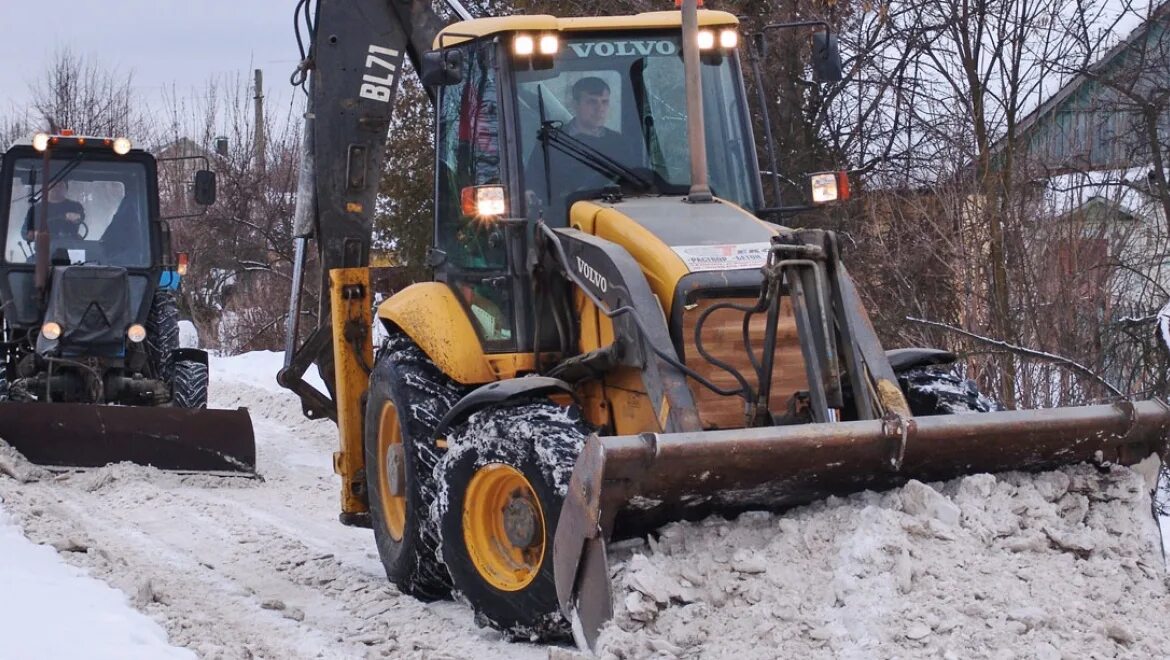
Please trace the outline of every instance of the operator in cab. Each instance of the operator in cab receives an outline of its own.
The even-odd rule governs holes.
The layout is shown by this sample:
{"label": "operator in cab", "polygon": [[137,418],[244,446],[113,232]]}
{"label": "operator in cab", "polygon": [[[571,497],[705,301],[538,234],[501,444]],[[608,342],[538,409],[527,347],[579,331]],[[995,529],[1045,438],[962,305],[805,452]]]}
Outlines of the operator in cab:
{"label": "operator in cab", "polygon": [[[550,140],[548,144],[548,176],[546,178],[544,145],[538,142],[530,154],[525,169],[526,192],[530,206],[535,202],[554,207],[570,193],[581,190],[599,189],[615,183],[613,177],[577,157],[568,156],[566,149],[575,149],[574,141],[583,146],[586,153],[598,155],[626,166],[640,162],[637,140],[626,140],[622,134],[607,127],[609,121],[611,94],[610,86],[600,77],[588,76],[576,81],[571,88],[570,110],[574,117],[562,126],[552,129],[568,139]],[[547,190],[550,176],[552,191]],[[571,187],[564,184],[571,182]]]}
{"label": "operator in cab", "polygon": [[[82,204],[68,197],[68,180],[50,184],[47,191],[48,201],[47,227],[51,237],[77,238],[81,237],[81,228],[85,219],[85,209]],[[33,242],[35,235],[37,214],[40,213],[41,203],[34,203],[29,209],[26,215],[22,233],[26,241]]]}

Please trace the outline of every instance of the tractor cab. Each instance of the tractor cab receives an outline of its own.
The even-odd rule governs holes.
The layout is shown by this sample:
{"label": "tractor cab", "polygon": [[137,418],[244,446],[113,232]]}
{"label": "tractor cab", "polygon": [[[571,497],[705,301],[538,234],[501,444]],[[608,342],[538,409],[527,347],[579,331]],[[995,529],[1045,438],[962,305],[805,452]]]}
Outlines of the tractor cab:
{"label": "tractor cab", "polygon": [[[532,292],[526,278],[512,275],[523,271],[523,250],[510,249],[536,219],[554,227],[574,226],[570,211],[578,201],[648,198],[681,201],[691,185],[685,76],[678,12],[658,12],[629,17],[555,18],[551,16],[524,16],[473,20],[451,25],[436,37],[435,50],[424,57],[423,81],[437,91],[435,272],[463,298],[487,352],[531,351],[535,329],[526,325]],[[739,64],[737,18],[722,11],[699,12],[699,41],[710,189],[727,205],[751,212],[763,206],[760,179]]]}
{"label": "tractor cab", "polygon": [[163,247],[159,227],[150,220],[158,214],[155,160],[150,154],[132,147],[126,138],[93,138],[68,135],[50,136],[39,134],[32,139],[12,146],[5,154],[0,172],[0,207],[5,209],[3,230],[4,248],[0,264],[0,295],[12,304],[5,318],[11,328],[38,325],[42,311],[36,284],[38,253],[37,229],[47,231],[47,264],[56,273],[75,267],[124,271],[128,288],[128,318],[137,319],[145,313],[144,302],[158,281]]}

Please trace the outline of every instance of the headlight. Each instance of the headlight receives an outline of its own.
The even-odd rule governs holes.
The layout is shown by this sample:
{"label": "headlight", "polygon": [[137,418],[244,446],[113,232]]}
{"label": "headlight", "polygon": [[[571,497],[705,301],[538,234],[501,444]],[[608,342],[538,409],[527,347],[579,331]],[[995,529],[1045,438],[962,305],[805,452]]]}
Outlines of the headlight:
{"label": "headlight", "polygon": [[698,32],[698,46],[700,50],[708,50],[713,48],[715,44],[715,36],[713,32],[709,30],[703,30]]}
{"label": "headlight", "polygon": [[127,338],[134,343],[140,343],[146,338],[146,331],[143,325],[139,324],[132,324],[127,331]]}
{"label": "headlight", "polygon": [[39,132],[34,135],[32,141],[33,148],[38,151],[43,152],[49,147],[50,137],[47,133]]}
{"label": "headlight", "polygon": [[43,337],[48,340],[53,341],[57,340],[62,335],[62,328],[58,323],[50,321],[43,324],[41,331]]}
{"label": "headlight", "polygon": [[524,56],[532,55],[535,51],[535,41],[531,35],[521,34],[515,37],[513,41],[513,51],[515,55]]}
{"label": "headlight", "polygon": [[738,43],[738,33],[734,30],[723,30],[720,34],[720,47],[724,49],[735,49]]}
{"label": "headlight", "polygon": [[551,34],[541,35],[539,42],[539,52],[543,55],[553,55],[557,53],[559,48],[559,38],[555,35]]}
{"label": "headlight", "polygon": [[113,146],[113,151],[119,155],[126,155],[131,149],[131,142],[128,138],[122,137],[114,139]]}
{"label": "headlight", "polygon": [[809,176],[811,199],[814,204],[822,204],[837,201],[843,201],[850,198],[850,191],[848,175],[845,171],[815,173]]}
{"label": "headlight", "polygon": [[461,196],[461,204],[463,215],[470,217],[493,218],[505,215],[507,209],[505,189],[502,185],[487,185],[463,188]]}

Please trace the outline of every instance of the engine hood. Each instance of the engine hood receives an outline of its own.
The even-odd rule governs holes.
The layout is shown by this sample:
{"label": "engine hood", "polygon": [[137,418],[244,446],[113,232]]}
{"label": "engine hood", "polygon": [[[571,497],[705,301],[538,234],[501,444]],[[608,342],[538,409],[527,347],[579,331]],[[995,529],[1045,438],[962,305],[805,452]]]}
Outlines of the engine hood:
{"label": "engine hood", "polygon": [[37,351],[43,354],[49,351],[57,350],[66,355],[115,356],[122,351],[126,329],[132,321],[129,297],[129,283],[126,269],[118,266],[57,266],[52,273],[48,305],[44,319],[61,324],[62,334],[58,340],[49,340],[38,333]]}
{"label": "engine hood", "polygon": [[668,317],[679,281],[691,273],[708,272],[718,279],[718,273],[725,273],[729,280],[743,281],[744,272],[758,272],[765,262],[771,237],[781,228],[759,219],[735,204],[720,200],[707,204],[692,204],[679,197],[641,197],[612,202],[584,201],[574,204],[570,216],[573,227],[623,246],[637,260]]}

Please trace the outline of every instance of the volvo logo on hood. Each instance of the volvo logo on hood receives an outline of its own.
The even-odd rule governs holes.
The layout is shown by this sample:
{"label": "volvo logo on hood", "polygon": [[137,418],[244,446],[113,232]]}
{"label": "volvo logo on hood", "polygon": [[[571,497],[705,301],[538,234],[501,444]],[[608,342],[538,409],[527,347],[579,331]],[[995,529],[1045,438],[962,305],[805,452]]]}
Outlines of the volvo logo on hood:
{"label": "volvo logo on hood", "polygon": [[581,258],[576,256],[576,264],[579,274],[594,285],[603,293],[608,292],[608,284],[607,279]]}
{"label": "volvo logo on hood", "polygon": [[567,47],[579,58],[591,57],[640,56],[661,55],[666,56],[678,54],[678,44],[672,40],[615,40],[613,41],[593,41],[581,43],[569,43]]}

